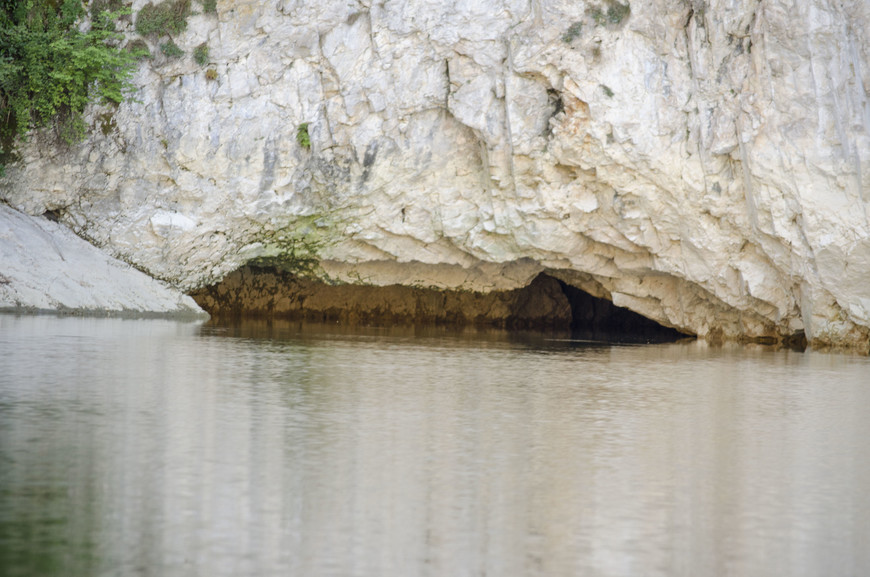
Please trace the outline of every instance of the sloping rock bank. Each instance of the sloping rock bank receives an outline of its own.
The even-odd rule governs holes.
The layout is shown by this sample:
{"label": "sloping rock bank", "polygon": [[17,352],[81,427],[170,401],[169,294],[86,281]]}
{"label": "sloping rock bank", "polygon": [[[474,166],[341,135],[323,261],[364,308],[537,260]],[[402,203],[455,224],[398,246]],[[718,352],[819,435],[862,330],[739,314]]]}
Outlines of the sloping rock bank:
{"label": "sloping rock bank", "polygon": [[78,237],[66,227],[44,218],[28,216],[0,203],[0,311],[17,312],[49,311],[82,314],[163,315],[190,317],[206,315],[190,297],[112,257]]}

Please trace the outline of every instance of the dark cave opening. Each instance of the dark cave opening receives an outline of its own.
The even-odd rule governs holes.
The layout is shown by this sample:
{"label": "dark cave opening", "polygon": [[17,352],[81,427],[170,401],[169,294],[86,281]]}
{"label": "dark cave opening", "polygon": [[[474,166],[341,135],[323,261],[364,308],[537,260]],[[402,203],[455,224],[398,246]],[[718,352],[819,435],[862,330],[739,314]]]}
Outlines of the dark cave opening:
{"label": "dark cave opening", "polygon": [[560,280],[556,279],[569,302],[571,309],[571,326],[572,338],[606,341],[640,343],[654,343],[672,342],[692,336],[669,327],[664,326],[631,310],[614,305],[611,301],[593,296],[586,292]]}

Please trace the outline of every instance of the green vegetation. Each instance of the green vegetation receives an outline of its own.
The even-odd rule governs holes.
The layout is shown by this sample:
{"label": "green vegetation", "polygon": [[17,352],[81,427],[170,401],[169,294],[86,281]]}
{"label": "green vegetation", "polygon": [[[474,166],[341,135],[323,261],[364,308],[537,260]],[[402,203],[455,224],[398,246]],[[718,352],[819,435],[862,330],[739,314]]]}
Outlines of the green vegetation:
{"label": "green vegetation", "polygon": [[592,18],[596,25],[600,26],[606,24],[606,17],[604,11],[599,7],[594,7],[587,10],[588,15]]}
{"label": "green vegetation", "polygon": [[217,0],[201,0],[202,7],[205,14],[213,14],[217,12],[216,6]]}
{"label": "green vegetation", "polygon": [[102,12],[117,12],[123,9],[124,7],[122,0],[91,0],[89,4],[90,14],[92,19],[97,18]]}
{"label": "green vegetation", "polygon": [[127,43],[126,50],[133,55],[136,60],[150,59],[152,56],[147,43],[141,39],[137,39]]}
{"label": "green vegetation", "polygon": [[149,2],[137,14],[135,25],[136,32],[143,36],[157,37],[167,34],[175,34],[183,32],[187,26],[187,19],[191,11],[191,0],[169,0],[156,5]]}
{"label": "green vegetation", "polygon": [[119,47],[121,38],[114,30],[114,23],[125,11],[110,11],[115,5],[110,1],[104,3],[105,9],[97,10],[97,16],[86,33],[78,27],[85,14],[80,0],[0,0],[0,169],[13,156],[16,137],[24,137],[33,129],[51,127],[62,141],[71,144],[84,137],[86,127],[82,114],[87,104],[93,101],[120,103],[132,88],[130,81],[136,62],[135,54]]}
{"label": "green vegetation", "polygon": [[171,40],[160,45],[160,49],[163,54],[168,58],[179,58],[184,55],[184,51],[172,40]]}
{"label": "green vegetation", "polygon": [[623,22],[631,13],[631,9],[629,3],[623,4],[615,0],[606,0],[607,9],[605,10],[601,7],[595,7],[587,9],[587,14],[592,18],[596,25],[601,26],[608,24],[612,24],[617,25]]}
{"label": "green vegetation", "polygon": [[89,10],[92,22],[101,22],[105,28],[115,31],[115,15],[120,19],[129,19],[130,11],[126,10],[122,0],[91,0]]}
{"label": "green vegetation", "polygon": [[582,30],[582,21],[577,21],[570,25],[566,32],[562,35],[562,41],[566,43],[570,43],[579,36]]}
{"label": "green vegetation", "polygon": [[113,113],[104,113],[99,115],[98,120],[100,124],[100,130],[103,135],[107,136],[117,129],[117,124],[114,117]]}
{"label": "green vegetation", "polygon": [[277,253],[258,257],[246,263],[250,266],[275,268],[301,277],[320,277],[322,272],[317,254],[320,247],[315,244],[309,243],[303,238],[282,239],[273,244],[267,245],[267,251]]}
{"label": "green vegetation", "polygon": [[336,213],[328,211],[295,218],[290,222],[274,230],[261,230],[254,239],[261,245],[254,253],[258,256],[252,258],[248,257],[245,264],[257,267],[274,268],[301,277],[318,278],[328,283],[332,282],[320,264],[321,256],[327,248],[333,244],[335,231],[343,229],[342,222]]}
{"label": "green vegetation", "polygon": [[198,65],[203,66],[207,65],[209,61],[209,49],[207,43],[203,42],[194,49],[194,59]]}
{"label": "green vegetation", "polygon": [[299,144],[304,148],[309,149],[311,145],[310,136],[308,131],[309,123],[306,122],[299,125],[297,129],[296,139]]}
{"label": "green vegetation", "polygon": [[606,85],[602,84],[600,86],[604,93],[608,98],[612,98],[614,95],[614,93],[611,88]]}
{"label": "green vegetation", "polygon": [[263,245],[260,256],[250,260],[245,264],[257,267],[270,267],[302,277],[318,277],[322,279],[325,275],[320,265],[319,253],[326,247],[326,241],[319,232],[317,223],[320,217],[310,216],[302,218],[285,228],[275,231],[265,231],[260,241]]}
{"label": "green vegetation", "polygon": [[630,15],[631,9],[629,4],[623,4],[616,2],[611,2],[608,8],[607,14],[607,18],[610,23],[615,24],[621,23],[624,19]]}

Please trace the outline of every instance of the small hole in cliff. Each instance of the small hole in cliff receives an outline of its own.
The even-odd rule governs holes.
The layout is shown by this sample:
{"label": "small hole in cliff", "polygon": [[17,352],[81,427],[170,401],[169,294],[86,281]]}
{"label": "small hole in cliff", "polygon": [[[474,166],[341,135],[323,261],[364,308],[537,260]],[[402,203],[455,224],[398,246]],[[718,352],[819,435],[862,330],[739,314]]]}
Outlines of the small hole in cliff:
{"label": "small hole in cliff", "polygon": [[56,209],[48,210],[44,212],[42,216],[48,220],[55,222],[59,222],[61,217],[61,212]]}
{"label": "small hole in cliff", "polygon": [[564,103],[560,93],[556,90],[548,87],[547,91],[548,99],[548,103],[552,110],[548,120],[547,126],[544,131],[545,135],[549,137],[552,133],[552,124],[554,120],[559,114],[564,112]]}
{"label": "small hole in cliff", "polygon": [[690,336],[668,327],[663,326],[656,322],[632,311],[615,305],[609,300],[595,297],[584,291],[566,283],[558,281],[571,307],[571,328],[573,337],[594,340],[617,342],[643,343],[650,342],[673,342]]}
{"label": "small hole in cliff", "polygon": [[552,88],[548,88],[547,91],[548,100],[548,104],[552,107],[551,117],[554,117],[560,113],[564,111],[564,103],[559,92]]}

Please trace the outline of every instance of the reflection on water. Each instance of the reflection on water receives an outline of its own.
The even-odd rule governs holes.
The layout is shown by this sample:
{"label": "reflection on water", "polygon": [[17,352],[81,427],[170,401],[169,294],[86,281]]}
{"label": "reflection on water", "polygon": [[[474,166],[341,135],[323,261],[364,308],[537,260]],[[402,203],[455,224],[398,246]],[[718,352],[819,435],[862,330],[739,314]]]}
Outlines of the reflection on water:
{"label": "reflection on water", "polygon": [[7,575],[297,575],[450,576],[473,575],[867,575],[870,567],[870,362],[867,358],[740,347],[711,348],[700,342],[641,346],[597,345],[538,335],[512,336],[499,331],[365,330],[261,324],[225,328],[165,321],[0,316],[0,573]]}

